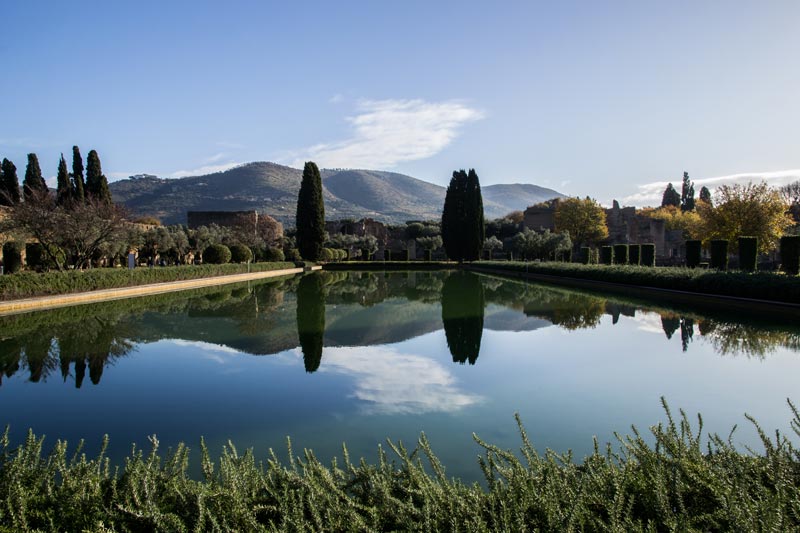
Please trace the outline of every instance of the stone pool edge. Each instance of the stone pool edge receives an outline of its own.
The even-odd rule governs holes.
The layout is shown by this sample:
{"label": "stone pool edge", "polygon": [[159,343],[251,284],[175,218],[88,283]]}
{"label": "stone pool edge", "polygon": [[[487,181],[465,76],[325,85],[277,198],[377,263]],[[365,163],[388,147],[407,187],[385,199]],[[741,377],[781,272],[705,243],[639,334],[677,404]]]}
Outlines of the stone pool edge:
{"label": "stone pool edge", "polygon": [[89,303],[106,301],[171,292],[246,281],[299,274],[308,271],[321,270],[320,266],[303,267],[296,268],[217,276],[185,280],[99,290],[5,301],[0,301],[0,315],[6,315],[24,312],[56,308]]}

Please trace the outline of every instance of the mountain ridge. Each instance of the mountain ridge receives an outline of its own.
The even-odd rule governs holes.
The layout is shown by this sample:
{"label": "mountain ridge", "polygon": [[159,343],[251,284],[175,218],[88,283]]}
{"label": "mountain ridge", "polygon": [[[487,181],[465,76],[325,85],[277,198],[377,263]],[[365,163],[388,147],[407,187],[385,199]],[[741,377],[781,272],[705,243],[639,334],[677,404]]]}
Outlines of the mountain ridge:
{"label": "mountain ridge", "polygon": [[[114,200],[124,206],[135,216],[154,216],[166,224],[186,223],[186,212],[190,210],[256,210],[271,216],[288,226],[294,226],[296,203],[302,176],[301,170],[269,162],[250,162],[216,173],[178,178],[162,178],[149,174],[141,174],[113,182],[110,187]],[[327,219],[356,218],[369,217],[387,223],[400,223],[410,220],[440,218],[446,188],[414,177],[394,172],[363,169],[322,169],[323,192]],[[531,184],[517,183],[482,186],[486,218],[497,218],[515,210],[523,210],[529,205],[564,195],[554,190]]]}

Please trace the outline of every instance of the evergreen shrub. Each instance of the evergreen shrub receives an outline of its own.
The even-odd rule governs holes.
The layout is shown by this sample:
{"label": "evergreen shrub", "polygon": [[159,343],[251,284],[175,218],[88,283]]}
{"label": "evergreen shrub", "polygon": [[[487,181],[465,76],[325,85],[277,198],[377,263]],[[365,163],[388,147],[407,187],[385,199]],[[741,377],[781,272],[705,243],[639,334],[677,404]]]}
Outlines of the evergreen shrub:
{"label": "evergreen shrub", "polygon": [[614,250],[612,246],[602,246],[600,249],[600,253],[599,260],[600,264],[609,265],[613,264],[614,256]]}
{"label": "evergreen shrub", "polygon": [[15,241],[4,243],[2,250],[3,254],[3,259],[4,273],[9,274],[17,272],[22,268],[22,251],[24,248],[24,244]]}
{"label": "evergreen shrub", "polygon": [[221,244],[214,244],[206,248],[203,253],[203,262],[210,264],[225,264],[230,262],[232,256],[230,248]]}
{"label": "evergreen shrub", "polygon": [[580,262],[583,264],[589,264],[591,260],[591,249],[588,247],[581,247],[580,250]]}
{"label": "evergreen shrub", "polygon": [[629,246],[628,250],[629,254],[628,259],[628,264],[636,266],[640,265],[641,257],[641,244],[634,244]]}
{"label": "evergreen shrub", "polygon": [[711,258],[710,263],[711,268],[719,270],[727,270],[728,264],[728,240],[716,239],[718,240],[711,240],[710,245]]}
{"label": "evergreen shrub", "polygon": [[616,244],[613,248],[613,264],[620,265],[624,265],[628,263],[628,244]]}
{"label": "evergreen shrub", "polygon": [[758,245],[758,241],[757,237],[747,236],[742,236],[738,238],[739,258],[739,267],[741,271],[754,272],[757,267]]}
{"label": "evergreen shrub", "polygon": [[235,244],[230,247],[231,258],[229,262],[236,263],[246,263],[252,261],[253,257],[253,254],[249,247],[241,244]]}
{"label": "evergreen shrub", "polygon": [[781,270],[790,275],[798,275],[800,272],[800,236],[796,235],[780,237]]}
{"label": "evergreen shrub", "polygon": [[698,267],[701,261],[701,244],[702,244],[700,240],[688,240],[685,242],[686,252],[686,266],[690,268],[694,268]]}
{"label": "evergreen shrub", "polygon": [[655,249],[655,244],[651,243],[641,244],[641,265],[649,267],[655,267],[656,258]]}

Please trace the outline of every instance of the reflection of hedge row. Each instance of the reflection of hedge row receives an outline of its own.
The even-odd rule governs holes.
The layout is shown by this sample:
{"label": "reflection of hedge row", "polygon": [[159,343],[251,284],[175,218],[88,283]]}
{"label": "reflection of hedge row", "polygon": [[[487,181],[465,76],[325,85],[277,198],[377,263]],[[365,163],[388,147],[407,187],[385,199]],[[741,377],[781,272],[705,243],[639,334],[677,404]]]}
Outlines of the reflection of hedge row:
{"label": "reflection of hedge row", "polygon": [[494,270],[513,272],[525,272],[586,280],[617,283],[636,286],[679,290],[703,294],[750,298],[792,303],[800,303],[800,278],[771,273],[760,273],[754,274],[731,272],[720,272],[694,269],[662,267],[657,269],[628,266],[585,265],[579,264],[500,262],[483,261],[477,264],[477,268],[490,268]]}
{"label": "reflection of hedge row", "polygon": [[286,262],[269,263],[204,265],[126,269],[94,269],[83,271],[50,272],[46,273],[20,272],[14,275],[0,276],[0,300],[7,300],[46,295],[64,294],[87,291],[135,286],[155,283],[195,279],[218,276],[294,268],[294,264]]}
{"label": "reflection of hedge row", "polygon": [[[31,433],[20,447],[9,445],[7,433],[0,443],[0,451],[6,459],[0,466],[0,504],[4,525],[13,531],[32,530],[89,531],[102,524],[104,530],[123,531],[253,531],[257,530],[328,531],[519,531],[666,531],[676,529],[691,531],[795,531],[800,528],[798,482],[800,462],[795,444],[782,435],[769,438],[770,431],[760,432],[764,455],[739,452],[729,440],[713,435],[707,441],[685,416],[675,420],[665,402],[666,421],[651,426],[651,434],[620,437],[612,454],[601,445],[579,465],[570,454],[538,453],[518,420],[522,449],[517,455],[475,438],[483,453],[479,460],[486,483],[467,484],[448,475],[423,434],[414,451],[390,442],[390,456],[381,450],[379,464],[352,463],[346,452],[340,466],[325,466],[310,449],[299,459],[288,445],[289,463],[285,464],[272,451],[263,462],[250,449],[241,454],[230,444],[215,462],[202,441],[200,447],[203,479],[189,477],[190,451],[183,443],[166,456],[160,452],[155,438],[150,454],[135,450],[119,471],[107,467],[105,455],[93,459],[71,460],[74,451],[59,445],[46,456],[42,440]],[[793,406],[792,428],[800,425],[800,417]]]}

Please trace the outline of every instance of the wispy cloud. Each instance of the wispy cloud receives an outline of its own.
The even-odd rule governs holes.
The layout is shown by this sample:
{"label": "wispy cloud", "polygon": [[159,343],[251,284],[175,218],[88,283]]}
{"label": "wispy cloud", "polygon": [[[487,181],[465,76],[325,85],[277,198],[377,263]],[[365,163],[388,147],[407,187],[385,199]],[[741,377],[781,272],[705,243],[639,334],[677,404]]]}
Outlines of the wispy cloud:
{"label": "wispy cloud", "polygon": [[215,164],[203,164],[202,166],[192,169],[178,170],[163,177],[175,178],[179,178],[191,176],[197,176],[219,172],[231,169],[242,164],[241,162],[230,162]]}
{"label": "wispy cloud", "polygon": [[361,101],[357,107],[357,114],[346,119],[353,127],[352,135],[346,140],[318,144],[295,152],[285,159],[293,166],[300,167],[306,160],[314,160],[318,165],[326,167],[370,168],[387,168],[401,162],[425,159],[438,153],[452,143],[466,123],[482,119],[486,115],[483,111],[470,107],[461,101],[428,102],[419,99],[409,100],[391,100]]}
{"label": "wispy cloud", "polygon": [[351,347],[325,348],[320,372],[332,372],[352,376],[355,380],[355,389],[351,395],[365,404],[364,410],[371,413],[392,414],[446,412],[459,410],[482,401],[481,397],[461,390],[454,377],[441,363],[421,355],[401,353],[387,347],[371,347],[367,348]]}
{"label": "wispy cloud", "polygon": [[[771,186],[781,186],[800,179],[800,169],[792,169],[770,172],[752,172],[705,178],[693,179],[696,195],[702,186],[708,187],[713,193],[716,188],[722,185],[742,184],[765,181]],[[657,181],[639,185],[637,192],[622,199],[623,205],[650,206],[660,205],[663,193],[670,181]],[[671,182],[676,188],[680,189],[680,178]]]}
{"label": "wispy cloud", "polygon": [[342,94],[338,93],[334,95],[329,99],[329,103],[337,104],[343,101],[344,97]]}

